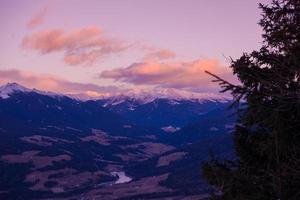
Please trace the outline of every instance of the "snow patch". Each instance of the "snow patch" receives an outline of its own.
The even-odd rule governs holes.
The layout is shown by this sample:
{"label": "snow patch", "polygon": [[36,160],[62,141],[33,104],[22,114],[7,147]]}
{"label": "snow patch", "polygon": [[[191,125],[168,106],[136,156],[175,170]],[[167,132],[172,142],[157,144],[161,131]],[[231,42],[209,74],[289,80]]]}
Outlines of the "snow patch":
{"label": "snow patch", "polygon": [[114,184],[118,184],[130,182],[132,179],[133,178],[131,178],[127,176],[126,176],[125,172],[121,172],[123,171],[119,172],[111,172],[112,175],[117,177],[118,178],[115,182]]}
{"label": "snow patch", "polygon": [[211,127],[210,126],[209,131],[217,131],[220,130],[216,127]]}
{"label": "snow patch", "polygon": [[163,131],[173,133],[181,129],[179,127],[167,126],[168,127],[163,127],[161,128]]}

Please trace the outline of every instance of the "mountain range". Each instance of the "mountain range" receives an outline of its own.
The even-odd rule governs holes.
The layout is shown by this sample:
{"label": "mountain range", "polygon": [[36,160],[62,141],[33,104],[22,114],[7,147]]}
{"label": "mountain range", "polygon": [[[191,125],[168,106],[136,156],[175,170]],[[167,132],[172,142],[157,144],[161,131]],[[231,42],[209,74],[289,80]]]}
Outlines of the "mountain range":
{"label": "mountain range", "polygon": [[171,91],[165,95],[149,94],[134,95],[130,93],[97,99],[89,100],[83,100],[66,95],[26,88],[16,83],[9,83],[0,87],[0,197],[8,199],[30,199],[34,198],[77,199],[85,198],[106,199],[131,199],[176,198],[180,199],[184,196],[197,199],[205,197],[211,189],[201,177],[200,163],[207,159],[210,151],[215,152],[216,156],[221,158],[233,156],[230,132],[234,126],[235,118],[232,110],[228,110],[231,99],[217,95],[180,95]]}

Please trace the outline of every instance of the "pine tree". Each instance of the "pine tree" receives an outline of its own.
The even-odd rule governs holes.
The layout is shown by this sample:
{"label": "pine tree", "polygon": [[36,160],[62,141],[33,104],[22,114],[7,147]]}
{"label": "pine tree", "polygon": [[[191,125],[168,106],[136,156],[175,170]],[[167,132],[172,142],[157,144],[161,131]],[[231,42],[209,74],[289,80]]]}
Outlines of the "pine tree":
{"label": "pine tree", "polygon": [[262,11],[262,18],[259,23],[264,31],[263,36],[264,42],[260,50],[249,53],[244,53],[238,60],[233,60],[231,65],[233,72],[240,81],[241,85],[234,85],[211,73],[222,88],[222,92],[231,92],[235,101],[233,105],[237,108],[238,119],[233,135],[237,160],[221,162],[213,159],[202,167],[205,178],[220,191],[219,195],[213,195],[211,199],[238,200],[300,200],[300,194],[300,0],[273,0],[270,5],[259,4]]}

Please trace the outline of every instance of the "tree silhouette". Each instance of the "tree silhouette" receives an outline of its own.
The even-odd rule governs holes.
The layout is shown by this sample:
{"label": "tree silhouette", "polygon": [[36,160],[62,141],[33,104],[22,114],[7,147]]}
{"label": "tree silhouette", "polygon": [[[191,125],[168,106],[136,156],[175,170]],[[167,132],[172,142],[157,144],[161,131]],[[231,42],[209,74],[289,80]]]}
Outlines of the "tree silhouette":
{"label": "tree silhouette", "polygon": [[203,171],[204,175],[210,184],[214,185],[219,191],[218,195],[212,195],[211,199],[246,200],[296,200],[300,199],[300,0],[274,0],[268,5],[259,4],[262,11],[262,18],[259,23],[263,29],[263,44],[260,50],[249,53],[244,53],[238,60],[233,60],[231,65],[233,72],[240,81],[241,85],[234,85],[213,74],[207,72],[212,75],[222,88],[222,92],[231,92],[235,100],[233,105],[237,108],[238,119],[233,135],[237,159],[233,161],[228,160],[221,162],[213,159],[203,165]]}

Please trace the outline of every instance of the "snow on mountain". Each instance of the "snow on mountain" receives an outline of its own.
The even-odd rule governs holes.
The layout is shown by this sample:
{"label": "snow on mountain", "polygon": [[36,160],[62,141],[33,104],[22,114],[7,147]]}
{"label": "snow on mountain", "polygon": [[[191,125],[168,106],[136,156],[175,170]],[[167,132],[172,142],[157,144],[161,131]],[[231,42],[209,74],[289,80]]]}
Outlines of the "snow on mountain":
{"label": "snow on mountain", "polygon": [[21,92],[26,93],[34,92],[39,94],[44,95],[55,97],[64,96],[64,95],[56,93],[50,92],[42,91],[35,89],[30,89],[18,84],[19,83],[7,83],[7,84],[0,86],[0,98],[5,99],[9,98],[12,94]]}
{"label": "snow on mountain", "polygon": [[166,132],[173,133],[181,129],[178,127],[168,126],[166,127],[165,127],[160,128]]}
{"label": "snow on mountain", "polygon": [[227,102],[231,100],[231,98],[222,94],[208,93],[198,93],[175,89],[163,89],[145,90],[141,90],[133,89],[129,91],[128,92],[109,97],[103,98],[101,99],[106,99],[107,101],[106,105],[103,106],[112,105],[117,105],[122,103],[125,101],[129,101],[140,104],[146,104],[152,102],[157,99],[168,99],[170,104],[174,105],[179,104],[181,100],[186,100],[198,102],[208,101],[219,102]]}
{"label": "snow on mountain", "polygon": [[176,105],[182,100],[186,100],[198,102],[208,101],[219,102],[228,102],[231,98],[222,94],[210,93],[199,93],[176,89],[164,89],[160,88],[152,89],[131,89],[126,92],[100,98],[88,98],[79,94],[62,94],[50,92],[42,91],[35,89],[30,89],[16,83],[7,83],[7,84],[0,86],[0,98],[4,99],[9,98],[12,94],[20,92],[28,93],[32,92],[44,95],[55,97],[63,96],[67,96],[73,99],[84,101],[89,100],[94,100],[101,99],[106,101],[106,105],[117,105],[122,103],[126,101],[133,102],[140,105],[149,103],[154,101],[157,99],[168,99],[170,104]]}
{"label": "snow on mountain", "polygon": [[17,84],[18,83],[7,83],[7,84],[0,86],[0,97],[3,99],[5,99],[10,97],[10,94],[17,92],[30,92],[31,90],[22,86]]}

